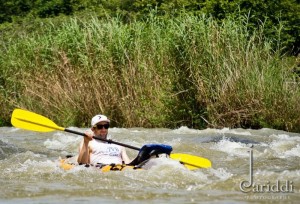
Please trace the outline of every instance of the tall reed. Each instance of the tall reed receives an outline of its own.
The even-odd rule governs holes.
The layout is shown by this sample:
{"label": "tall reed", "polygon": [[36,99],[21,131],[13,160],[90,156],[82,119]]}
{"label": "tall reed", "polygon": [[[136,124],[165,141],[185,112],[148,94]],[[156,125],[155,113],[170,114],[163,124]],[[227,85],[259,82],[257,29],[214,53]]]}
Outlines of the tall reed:
{"label": "tall reed", "polygon": [[151,14],[145,21],[137,21],[125,24],[118,18],[98,19],[92,16],[81,19],[74,17],[60,22],[55,21],[45,22],[37,29],[12,37],[9,42],[2,42],[0,61],[3,68],[1,75],[5,86],[0,95],[6,99],[1,102],[1,106],[11,109],[18,106],[44,114],[63,125],[87,126],[91,117],[98,113],[106,114],[112,118],[114,125],[128,127],[138,126],[149,127],[175,127],[181,125],[186,125],[197,128],[203,128],[208,126],[219,127],[270,127],[298,131],[297,127],[300,117],[294,112],[299,109],[298,101],[300,96],[299,87],[287,88],[286,83],[295,80],[290,70],[295,62],[279,54],[279,50],[271,50],[271,39],[264,39],[263,26],[254,33],[248,33],[246,19],[227,19],[221,24],[205,16],[192,16],[184,14],[176,18],[164,19]]}

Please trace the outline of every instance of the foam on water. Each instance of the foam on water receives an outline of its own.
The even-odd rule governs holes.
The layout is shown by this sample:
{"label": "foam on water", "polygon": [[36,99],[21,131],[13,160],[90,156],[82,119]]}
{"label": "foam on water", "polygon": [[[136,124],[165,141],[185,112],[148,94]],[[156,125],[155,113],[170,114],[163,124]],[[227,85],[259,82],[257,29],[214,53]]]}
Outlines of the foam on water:
{"label": "foam on water", "polygon": [[219,132],[217,133],[223,134],[227,133],[239,135],[247,135],[245,136],[253,135],[248,131],[246,131],[242,129],[234,129],[224,128],[216,131]]}
{"label": "foam on water", "polygon": [[192,129],[189,128],[185,126],[181,126],[180,128],[172,130],[172,133],[177,134],[195,134],[200,132],[200,130]]}
{"label": "foam on water", "polygon": [[300,137],[296,137],[294,136],[292,137],[288,135],[284,134],[280,134],[278,135],[271,135],[271,136],[274,140],[270,143],[270,147],[274,152],[274,156],[278,157],[279,158],[296,157],[300,157],[300,148],[299,144],[300,140]]}
{"label": "foam on water", "polygon": [[[279,180],[280,181],[287,181],[287,180],[291,181],[295,184],[300,182],[300,170],[286,170],[277,172],[275,171],[269,170],[259,169],[255,171],[253,176],[256,181],[269,181],[271,182]],[[300,190],[298,186],[297,186],[298,189],[300,193]]]}
{"label": "foam on water", "polygon": [[212,150],[213,149],[227,153],[230,156],[247,157],[248,157],[249,153],[247,152],[249,149],[249,145],[239,142],[235,142],[225,137],[223,137],[223,139],[218,142],[214,145],[212,146]]}
{"label": "foam on water", "polygon": [[36,175],[40,173],[44,174],[47,173],[52,173],[59,170],[59,168],[56,162],[50,160],[38,161],[29,159],[24,162],[25,163],[19,164],[19,167],[17,168],[17,172],[32,172],[30,173]]}
{"label": "foam on water", "polygon": [[219,168],[217,169],[211,168],[210,171],[212,174],[214,176],[218,178],[222,181],[223,181],[227,180],[233,176],[234,175],[227,170],[223,168]]}
{"label": "foam on water", "polygon": [[297,146],[293,148],[292,149],[285,152],[284,151],[284,156],[287,157],[300,157],[300,146],[298,143]]}
{"label": "foam on water", "polygon": [[82,137],[75,136],[71,136],[67,134],[59,132],[58,132],[53,135],[53,138],[49,139],[49,137],[44,143],[44,145],[46,148],[60,150],[67,149],[71,146],[74,146],[75,143],[77,146],[77,148],[79,144],[82,139]]}
{"label": "foam on water", "polygon": [[176,190],[180,189],[189,191],[203,188],[210,181],[208,178],[208,174],[201,171],[189,171],[176,161],[164,158],[157,158],[157,165],[154,166],[146,171],[142,170],[138,171],[124,171],[125,176],[135,181],[135,182],[144,183],[144,186],[153,187],[159,187],[159,189],[172,190]]}

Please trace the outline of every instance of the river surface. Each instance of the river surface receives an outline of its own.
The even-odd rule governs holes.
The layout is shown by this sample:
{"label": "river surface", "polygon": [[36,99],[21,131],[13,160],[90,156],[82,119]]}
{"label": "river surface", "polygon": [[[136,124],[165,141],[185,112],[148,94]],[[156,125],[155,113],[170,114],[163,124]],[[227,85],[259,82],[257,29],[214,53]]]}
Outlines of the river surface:
{"label": "river surface", "polygon": [[[147,170],[102,173],[93,168],[87,168],[80,166],[68,171],[62,170],[59,166],[59,157],[64,157],[69,154],[76,155],[82,137],[68,133],[56,131],[45,133],[32,132],[10,127],[0,127],[0,203],[114,203],[173,203],[177,204],[190,203],[299,203],[300,197],[300,134],[292,133],[270,129],[253,130],[239,129],[214,129],[198,130],[182,127],[177,129],[111,128],[109,132],[113,140],[141,148],[145,144],[155,143],[172,145],[174,153],[185,153],[208,158],[212,163],[212,168],[189,171],[176,161],[162,158],[160,164]],[[128,149],[127,153],[132,159],[137,155],[137,151]],[[70,129],[84,132],[86,129],[71,127]],[[251,151],[253,156],[251,166]],[[252,180],[250,184],[252,167]]]}

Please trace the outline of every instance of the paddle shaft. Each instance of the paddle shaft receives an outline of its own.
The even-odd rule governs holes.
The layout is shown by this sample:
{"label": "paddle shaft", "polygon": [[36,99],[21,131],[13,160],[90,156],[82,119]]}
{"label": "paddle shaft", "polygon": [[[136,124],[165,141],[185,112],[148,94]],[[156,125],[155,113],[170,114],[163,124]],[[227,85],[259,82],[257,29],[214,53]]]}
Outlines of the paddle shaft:
{"label": "paddle shaft", "polygon": [[[139,150],[141,149],[130,145],[129,145],[117,142],[110,139],[105,139],[94,136],[93,137],[93,138],[99,140],[104,141],[110,143],[116,144],[122,146],[132,149],[140,151]],[[65,128],[64,131],[67,132],[83,136],[86,136],[86,134],[72,130]]]}

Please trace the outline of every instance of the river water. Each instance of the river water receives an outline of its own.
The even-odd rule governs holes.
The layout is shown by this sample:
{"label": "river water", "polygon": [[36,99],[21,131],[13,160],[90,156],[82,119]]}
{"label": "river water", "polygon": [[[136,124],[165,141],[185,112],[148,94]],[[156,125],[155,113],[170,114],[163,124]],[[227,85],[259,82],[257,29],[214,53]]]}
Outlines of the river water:
{"label": "river water", "polygon": [[[109,130],[113,140],[141,148],[145,144],[156,143],[172,145],[174,153],[185,153],[208,158],[212,163],[212,168],[189,171],[176,161],[160,158],[162,163],[147,170],[102,173],[95,169],[80,166],[68,171],[62,170],[59,166],[59,157],[63,157],[69,154],[75,155],[82,137],[63,132],[38,133],[10,127],[1,127],[0,132],[0,203],[121,203],[195,203],[299,203],[300,197],[300,134],[292,133],[270,129],[253,130],[239,129],[213,129],[197,130],[184,127],[176,129],[113,128]],[[128,149],[127,153],[132,159],[137,155],[137,151]],[[86,129],[71,127],[70,129],[84,132]],[[248,188],[250,180],[252,174],[252,185]],[[251,160],[251,151],[253,156]]]}

